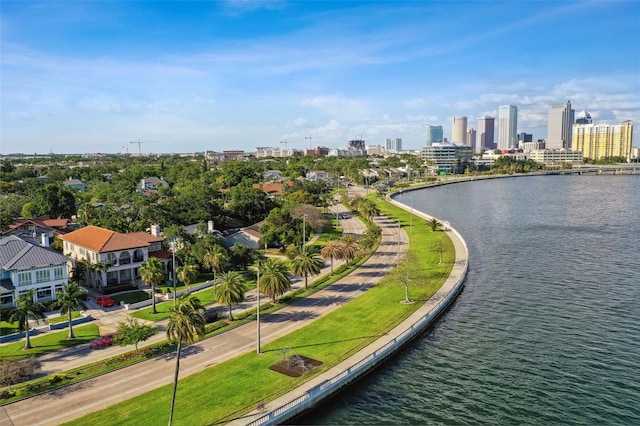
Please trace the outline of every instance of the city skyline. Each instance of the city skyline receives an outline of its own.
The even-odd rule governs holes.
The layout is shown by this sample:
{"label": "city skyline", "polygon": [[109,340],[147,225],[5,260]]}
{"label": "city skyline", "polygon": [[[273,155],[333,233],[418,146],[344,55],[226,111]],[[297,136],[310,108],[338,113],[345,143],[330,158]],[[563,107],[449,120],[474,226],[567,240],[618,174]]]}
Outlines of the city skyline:
{"label": "city skyline", "polygon": [[[191,152],[237,148],[252,151],[258,146],[276,146],[285,139],[289,148],[308,148],[310,135],[314,145],[340,147],[361,136],[369,145],[384,144],[387,138],[402,138],[403,149],[418,149],[426,144],[428,125],[443,126],[445,138],[451,138],[453,117],[467,117],[470,129],[483,116],[497,117],[500,104],[518,106],[518,132],[532,133],[534,140],[546,138],[549,103],[569,98],[576,111],[588,110],[595,124],[618,124],[626,120],[640,121],[640,39],[637,24],[640,14],[639,2],[513,2],[430,3],[237,1],[217,2],[2,2],[0,45],[1,52],[0,153],[70,153],[93,152]],[[583,61],[588,52],[597,53],[598,61]],[[637,134],[632,145],[640,145]]]}

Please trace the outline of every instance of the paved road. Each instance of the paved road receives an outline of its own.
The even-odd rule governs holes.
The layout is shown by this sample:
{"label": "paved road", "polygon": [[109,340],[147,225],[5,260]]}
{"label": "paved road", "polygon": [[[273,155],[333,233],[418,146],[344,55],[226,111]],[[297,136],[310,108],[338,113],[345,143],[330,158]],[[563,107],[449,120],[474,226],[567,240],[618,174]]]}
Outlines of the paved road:
{"label": "paved road", "polygon": [[[53,425],[69,421],[172,382],[174,356],[165,356],[158,359],[151,360],[68,387],[63,390],[46,394],[0,407],[0,425]],[[261,342],[267,343],[306,325],[318,317],[334,310],[377,282],[390,268],[396,265],[407,246],[406,234],[390,221],[379,218],[378,222],[382,229],[382,243],[378,251],[357,271],[333,285],[315,294],[313,298],[304,299],[277,312],[277,317],[273,315],[263,317],[261,332]],[[181,362],[181,378],[194,374],[214,365],[255,349],[255,323],[251,323],[188,347]],[[355,219],[348,219],[343,222],[343,228],[346,233],[362,233],[362,225]],[[91,355],[85,356],[80,355],[72,362],[90,362]],[[71,360],[62,361],[70,369]]]}

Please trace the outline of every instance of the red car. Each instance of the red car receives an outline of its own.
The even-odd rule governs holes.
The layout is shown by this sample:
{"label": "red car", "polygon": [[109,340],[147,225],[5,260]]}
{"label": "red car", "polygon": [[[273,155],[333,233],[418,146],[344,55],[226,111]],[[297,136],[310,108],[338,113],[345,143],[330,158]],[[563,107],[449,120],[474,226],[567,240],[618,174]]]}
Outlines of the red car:
{"label": "red car", "polygon": [[110,307],[115,305],[115,303],[113,299],[107,296],[100,296],[96,298],[96,301],[100,306],[105,307]]}
{"label": "red car", "polygon": [[115,337],[115,333],[111,333],[113,334],[108,334],[97,339],[91,342],[91,347],[94,349],[99,349],[105,347],[112,346],[114,342]]}

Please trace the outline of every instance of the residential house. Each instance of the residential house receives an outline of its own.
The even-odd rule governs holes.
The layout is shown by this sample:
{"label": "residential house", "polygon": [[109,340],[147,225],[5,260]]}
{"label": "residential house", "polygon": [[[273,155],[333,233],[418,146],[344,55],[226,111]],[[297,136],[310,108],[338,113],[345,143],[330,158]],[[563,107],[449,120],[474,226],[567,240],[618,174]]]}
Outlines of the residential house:
{"label": "residential house", "polygon": [[43,247],[15,236],[2,236],[0,240],[0,308],[7,308],[16,306],[17,297],[32,289],[34,290],[34,300],[38,302],[45,302],[56,298],[56,294],[62,290],[63,286],[68,283],[68,268],[69,258],[47,247]]}
{"label": "residential house", "polygon": [[306,178],[307,180],[320,181],[325,180],[325,181],[330,179],[330,175],[327,171],[321,170],[309,170],[306,174]]}
{"label": "residential house", "polygon": [[87,275],[87,285],[99,289],[109,286],[135,282],[140,278],[139,267],[151,257],[158,257],[163,263],[166,272],[171,257],[170,253],[162,248],[162,243],[164,239],[160,236],[159,227],[155,226],[151,229],[152,233],[141,232],[127,233],[120,233],[95,226],[88,226],[60,237],[63,241],[64,252],[69,254],[76,261],[85,260],[91,265],[104,265],[104,270],[90,266]]}
{"label": "residential house", "polygon": [[235,244],[242,244],[251,249],[258,249],[262,247],[262,239],[263,235],[258,231],[264,224],[264,220],[253,225],[232,231],[222,238],[228,247],[231,247]]}
{"label": "residential house", "polygon": [[83,180],[73,178],[69,178],[68,180],[63,182],[63,185],[69,188],[70,188],[78,190],[85,190],[88,188],[87,184],[82,181]]}
{"label": "residential house", "polygon": [[141,185],[140,189],[143,191],[152,190],[157,190],[163,187],[169,187],[169,183],[162,178],[151,177],[141,179]]}
{"label": "residential house", "polygon": [[3,236],[13,235],[25,240],[48,247],[53,241],[55,237],[66,234],[74,230],[69,224],[69,219],[51,219],[47,217],[38,217],[40,218],[22,219],[16,219],[9,227]]}

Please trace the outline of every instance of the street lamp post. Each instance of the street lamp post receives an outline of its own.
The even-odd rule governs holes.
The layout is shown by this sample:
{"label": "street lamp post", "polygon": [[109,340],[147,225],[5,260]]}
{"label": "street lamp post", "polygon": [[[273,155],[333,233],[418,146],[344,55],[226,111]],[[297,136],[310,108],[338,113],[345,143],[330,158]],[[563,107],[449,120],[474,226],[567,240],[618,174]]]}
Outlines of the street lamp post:
{"label": "street lamp post", "polygon": [[413,213],[413,200],[411,195],[410,198],[411,205],[410,220],[410,235],[412,235],[412,231]]}
{"label": "street lamp post", "polygon": [[304,250],[306,243],[306,214],[304,214],[303,217],[303,238],[302,249]]}
{"label": "street lamp post", "polygon": [[260,259],[258,259],[257,280],[257,354],[259,355],[261,354],[260,333],[260,292],[261,294],[260,287]]}
{"label": "street lamp post", "polygon": [[172,280],[173,290],[174,308],[176,304],[176,274],[175,253],[175,246],[176,240],[174,239],[171,244],[172,252]]}

